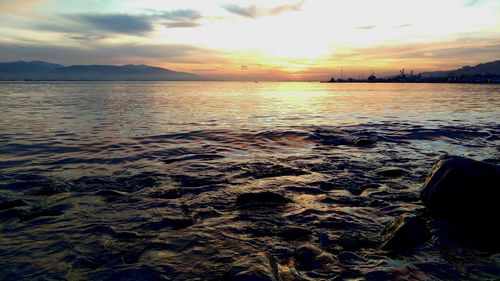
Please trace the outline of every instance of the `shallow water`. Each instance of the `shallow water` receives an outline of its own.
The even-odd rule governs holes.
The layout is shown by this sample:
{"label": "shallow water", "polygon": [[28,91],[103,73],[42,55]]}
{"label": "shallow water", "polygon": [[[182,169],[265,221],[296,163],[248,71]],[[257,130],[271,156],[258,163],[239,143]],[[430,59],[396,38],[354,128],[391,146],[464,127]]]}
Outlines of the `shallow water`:
{"label": "shallow water", "polygon": [[[232,262],[244,256],[266,251],[277,260],[280,270],[319,280],[351,278],[382,279],[471,279],[494,278],[499,276],[499,256],[433,239],[410,253],[394,255],[381,250],[379,233],[391,219],[403,213],[415,213],[422,209],[418,196],[421,185],[430,168],[439,156],[448,153],[500,164],[500,85],[403,84],[242,83],[214,82],[122,83],[0,83],[0,279],[69,279],[74,280],[117,279],[218,280]],[[335,263],[319,270],[294,268],[293,253],[296,248],[307,243],[318,246],[335,257]],[[235,206],[236,197],[244,192],[271,191],[287,196],[293,202],[277,208],[240,209]],[[310,232],[291,238],[281,230],[300,226]],[[391,178],[379,171],[387,167],[400,168]],[[360,146],[359,139],[369,141]]]}

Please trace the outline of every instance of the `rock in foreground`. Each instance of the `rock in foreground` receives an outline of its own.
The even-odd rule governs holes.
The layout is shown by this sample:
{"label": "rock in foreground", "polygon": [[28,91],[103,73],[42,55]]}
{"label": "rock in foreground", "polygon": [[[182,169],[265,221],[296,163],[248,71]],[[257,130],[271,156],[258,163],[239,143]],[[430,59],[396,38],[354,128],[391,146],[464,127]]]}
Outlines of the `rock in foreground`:
{"label": "rock in foreground", "polygon": [[330,253],[325,252],[320,248],[311,244],[305,244],[296,249],[294,253],[294,257],[298,268],[306,270],[312,270],[327,271],[334,270],[336,261],[334,257]]}
{"label": "rock in foreground", "polygon": [[466,158],[453,156],[445,156],[438,161],[433,167],[423,186],[420,197],[426,207],[434,217],[456,223],[492,224],[498,217],[500,209],[500,177],[496,167],[490,164]]}
{"label": "rock in foreground", "polygon": [[408,250],[427,240],[431,236],[424,220],[418,217],[407,214],[403,214],[398,217],[388,224],[381,234],[383,240],[382,249],[393,251],[403,251]]}
{"label": "rock in foreground", "polygon": [[244,257],[233,263],[226,273],[223,276],[222,280],[227,281],[276,281],[281,280],[279,274],[277,265],[275,261],[272,257],[264,253],[260,253],[255,255]]}

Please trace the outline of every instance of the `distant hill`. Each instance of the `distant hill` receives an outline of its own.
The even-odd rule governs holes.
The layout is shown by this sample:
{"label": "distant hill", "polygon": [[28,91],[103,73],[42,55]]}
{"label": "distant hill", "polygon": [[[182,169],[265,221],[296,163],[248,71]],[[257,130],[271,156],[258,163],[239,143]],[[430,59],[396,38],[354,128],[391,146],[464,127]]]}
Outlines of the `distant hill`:
{"label": "distant hill", "polygon": [[144,65],[125,65],[121,66],[111,65],[76,65],[65,67],[60,65],[43,62],[15,62],[13,63],[0,63],[0,80],[32,80],[55,81],[131,81],[185,81],[206,80],[202,77],[194,74],[182,72],[178,72],[163,68]]}
{"label": "distant hill", "polygon": [[58,68],[65,67],[62,65],[56,64],[39,61],[33,61],[29,62],[21,61],[13,62],[0,63],[0,80],[21,80],[30,79],[34,80],[39,78],[46,73]]}
{"label": "distant hill", "polygon": [[465,66],[459,69],[446,71],[442,71],[428,72],[421,73],[421,77],[451,77],[464,75],[469,76],[487,74],[496,74],[496,75],[500,74],[500,60],[492,61],[493,62],[482,63],[475,66]]}

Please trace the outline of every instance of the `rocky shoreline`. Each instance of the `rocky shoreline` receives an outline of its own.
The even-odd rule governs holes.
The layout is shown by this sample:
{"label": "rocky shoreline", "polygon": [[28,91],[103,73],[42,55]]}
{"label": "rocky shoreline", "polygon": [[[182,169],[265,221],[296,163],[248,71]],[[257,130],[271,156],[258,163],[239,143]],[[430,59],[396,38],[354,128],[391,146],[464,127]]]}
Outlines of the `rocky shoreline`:
{"label": "rocky shoreline", "polygon": [[[496,220],[500,214],[498,204],[500,200],[500,169],[490,164],[456,156],[443,156],[433,167],[422,188],[420,197],[426,208],[419,215],[402,214],[389,223],[381,233],[381,249],[388,251],[388,254],[394,253],[411,255],[411,250],[431,239],[437,239],[436,235],[432,235],[429,225],[434,225],[432,232],[442,232],[448,237],[460,237],[453,241],[441,241],[445,243],[460,243],[468,247],[477,247],[490,253],[498,253],[500,244],[500,234]],[[340,253],[336,256],[316,246],[310,244],[306,244],[296,249],[289,267],[286,271],[280,270],[275,260],[267,253],[259,253],[254,256],[246,257],[235,263],[225,274],[223,280],[257,280],[268,281],[291,280],[310,280],[297,273],[301,270],[309,270],[328,271],[336,267],[340,260],[363,260],[363,258],[353,253],[347,252]],[[244,201],[246,206],[272,206],[289,203],[288,199],[277,193],[264,192],[262,193],[246,193],[239,196],[236,205],[240,201]],[[363,276],[367,280],[379,280],[397,278],[389,273],[380,272],[372,276]],[[301,229],[293,231],[308,236],[307,230]],[[445,227],[435,226],[445,223]]]}
{"label": "rocky shoreline", "polygon": [[[495,165],[466,158],[453,156],[443,156],[434,165],[422,186],[419,198],[398,199],[418,204],[422,200],[423,208],[411,208],[409,212],[403,212],[387,223],[374,235],[373,231],[364,232],[348,221],[331,221],[327,227],[346,231],[342,236],[312,228],[299,220],[289,224],[274,216],[289,205],[298,203],[282,192],[272,191],[248,192],[240,193],[225,211],[221,208],[193,214],[188,211],[176,216],[164,216],[158,220],[143,223],[130,231],[119,231],[112,227],[91,230],[96,233],[101,232],[123,241],[140,240],[150,237],[145,231],[185,230],[207,218],[223,216],[230,208],[239,213],[237,220],[248,220],[256,222],[257,227],[243,230],[254,237],[275,237],[295,246],[285,260],[275,253],[264,250],[244,255],[220,268],[215,275],[217,280],[260,280],[264,281],[295,280],[315,280],[360,278],[364,280],[378,280],[397,279],[409,275],[406,271],[383,270],[369,271],[364,274],[357,270],[351,270],[349,265],[369,266],[372,252],[390,257],[412,257],[416,251],[441,251],[453,249],[475,249],[488,255],[497,255],[500,248],[499,233],[495,222],[498,214],[500,171]],[[143,174],[117,181],[127,185],[126,191],[104,190],[100,188],[103,183],[96,179],[84,178],[74,182],[57,185],[52,182],[35,190],[36,196],[47,196],[68,192],[61,187],[71,188],[86,181],[87,192],[94,186],[97,191],[92,193],[110,203],[130,200],[130,192],[150,186],[154,187],[161,175]],[[7,200],[3,197],[0,206],[0,217],[3,221],[15,219],[24,222],[46,217],[63,216],[66,210],[73,207],[68,204],[58,204],[45,207],[29,207],[30,203],[22,199]],[[180,198],[192,187],[218,184],[214,182],[207,183],[196,179],[179,178],[184,188],[150,193],[153,198],[171,199]],[[124,257],[127,264],[141,261],[143,255],[151,251],[160,251],[166,246],[156,242],[130,250]],[[254,174],[255,177],[302,174],[288,168],[273,167]],[[395,167],[386,167],[373,171],[377,175],[388,178],[397,178],[410,171]],[[431,270],[439,271],[438,278],[451,279],[461,276],[460,270],[437,266]],[[353,193],[364,197],[377,194],[381,186],[377,184],[370,184]],[[340,197],[328,199],[328,204],[333,207],[344,199]],[[162,275],[141,270],[142,274],[159,280]],[[371,206],[385,205],[388,201],[371,200],[367,203]],[[327,186],[321,183],[317,193],[313,187],[305,191],[312,194],[319,193]],[[364,204],[352,199],[341,203],[355,206]],[[114,280],[122,275],[109,275],[107,280]],[[82,265],[95,263],[86,258]],[[491,267],[493,275],[500,273]],[[271,219],[269,223],[265,223],[267,215]],[[423,276],[409,274],[418,279]],[[320,223],[320,229],[326,225]]]}

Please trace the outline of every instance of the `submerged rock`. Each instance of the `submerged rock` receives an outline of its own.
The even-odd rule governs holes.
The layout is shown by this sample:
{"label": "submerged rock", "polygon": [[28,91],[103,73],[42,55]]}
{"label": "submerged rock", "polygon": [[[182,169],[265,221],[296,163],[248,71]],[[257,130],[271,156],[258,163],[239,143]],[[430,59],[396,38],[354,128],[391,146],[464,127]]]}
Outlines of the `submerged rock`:
{"label": "submerged rock", "polygon": [[347,189],[354,195],[360,195],[366,190],[371,189],[369,190],[374,190],[379,188],[383,185],[376,183],[370,183],[359,186]]}
{"label": "submerged rock", "polygon": [[388,224],[381,234],[383,242],[381,249],[393,251],[402,251],[410,249],[427,240],[431,236],[424,220],[418,217],[407,214],[403,214],[398,217]]}
{"label": "submerged rock", "polygon": [[319,247],[309,244],[307,244],[300,247],[294,252],[294,256],[298,263],[302,265],[308,264],[323,252]]}
{"label": "submerged rock", "polygon": [[278,271],[278,267],[276,261],[269,254],[265,253],[258,253],[258,254],[245,257],[242,258],[233,263],[229,269],[224,273],[222,280],[225,281],[282,281]]}
{"label": "submerged rock", "polygon": [[351,230],[347,231],[348,227],[342,227],[343,230],[341,231],[339,236],[337,237],[335,242],[345,251],[358,251],[365,248],[372,248],[376,246],[377,242],[377,237],[369,232],[365,231],[355,231]]}
{"label": "submerged rock", "polygon": [[238,196],[236,202],[236,206],[242,208],[257,206],[265,206],[284,205],[292,201],[283,195],[277,193],[271,192],[267,192],[244,193]]}
{"label": "submerged rock", "polygon": [[367,261],[366,259],[360,256],[353,252],[345,251],[338,254],[338,258],[341,262],[345,264],[362,263],[366,263]]}
{"label": "submerged rock", "polygon": [[309,237],[312,233],[309,229],[301,227],[295,226],[288,226],[282,228],[278,230],[277,235],[277,236],[281,237],[286,240],[296,240],[305,239]]}
{"label": "submerged rock", "polygon": [[358,137],[353,140],[353,144],[357,146],[371,146],[375,144],[377,140],[377,139],[373,137],[369,137],[361,136],[363,137]]}
{"label": "submerged rock", "polygon": [[335,262],[335,258],[330,254],[324,251],[320,248],[311,244],[307,244],[302,246],[295,250],[294,255],[295,260],[297,264],[297,268],[306,270],[323,269],[327,269],[331,268],[331,265]]}
{"label": "submerged rock", "polygon": [[494,225],[497,220],[500,213],[500,174],[495,166],[491,164],[462,157],[451,156],[447,156],[442,158],[434,165],[423,186],[420,197],[424,204],[433,216],[440,219],[463,224],[489,224]]}
{"label": "submerged rock", "polygon": [[385,167],[374,170],[374,173],[380,176],[393,178],[398,177],[400,177],[408,173],[408,171],[404,169],[396,167]]}

